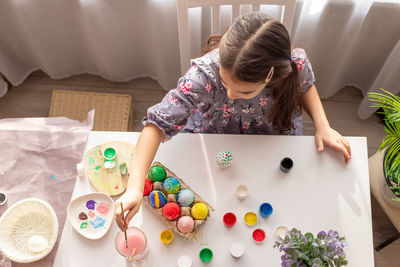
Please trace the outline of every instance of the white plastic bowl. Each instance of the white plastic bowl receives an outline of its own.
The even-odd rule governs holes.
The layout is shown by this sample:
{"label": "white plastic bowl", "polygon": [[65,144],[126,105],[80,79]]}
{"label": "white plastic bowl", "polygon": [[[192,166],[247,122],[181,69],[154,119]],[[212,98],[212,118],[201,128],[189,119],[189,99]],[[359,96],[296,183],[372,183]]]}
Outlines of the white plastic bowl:
{"label": "white plastic bowl", "polygon": [[[69,203],[67,210],[67,216],[69,221],[72,226],[78,233],[87,238],[95,240],[103,237],[107,232],[110,228],[114,217],[114,202],[111,197],[106,194],[100,192],[96,192],[83,195],[76,198]],[[102,215],[97,212],[96,209],[92,210],[96,217],[90,218],[89,215],[87,220],[81,220],[78,215],[83,211],[86,215],[90,210],[86,207],[86,203],[91,200],[95,201],[97,204],[102,203],[108,204],[109,208],[107,215]],[[105,220],[104,226],[96,228],[93,227],[90,222],[94,220],[97,217],[101,217],[100,218]],[[86,228],[82,229],[81,226],[83,222],[86,222],[87,226]]]}
{"label": "white plastic bowl", "polygon": [[[13,261],[21,263],[28,263],[37,261],[48,255],[52,250],[56,242],[58,233],[58,222],[56,214],[53,208],[46,202],[40,199],[34,198],[26,198],[12,205],[0,218],[0,251],[8,258]],[[37,235],[44,237],[48,242],[48,248],[38,254],[29,249],[28,245],[30,237]]]}

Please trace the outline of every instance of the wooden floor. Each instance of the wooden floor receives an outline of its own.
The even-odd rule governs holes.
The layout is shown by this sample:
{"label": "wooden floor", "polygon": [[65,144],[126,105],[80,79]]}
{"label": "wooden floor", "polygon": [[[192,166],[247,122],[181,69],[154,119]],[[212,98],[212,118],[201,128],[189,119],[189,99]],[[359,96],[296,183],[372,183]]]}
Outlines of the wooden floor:
{"label": "wooden floor", "polygon": [[[33,72],[20,86],[12,88],[4,97],[0,98],[0,118],[33,117],[48,117],[52,89],[60,89],[131,94],[132,98],[133,118],[132,132],[142,130],[141,120],[145,115],[148,107],[160,101],[165,93],[156,81],[149,78],[142,78],[122,83],[111,82],[94,75],[83,74],[60,80],[53,80],[41,71]],[[383,125],[378,117],[374,115],[367,120],[360,120],[357,116],[357,107],[363,96],[358,89],[351,87],[345,87],[334,96],[323,102],[331,126],[342,134],[349,136],[368,136],[368,150],[369,156],[375,153],[384,135]],[[375,245],[379,244],[396,233],[395,229],[376,201],[372,197],[373,236]],[[375,255],[375,262],[377,267],[400,267],[400,240],[398,240]],[[314,131],[312,121],[304,114],[304,135],[313,135]]]}

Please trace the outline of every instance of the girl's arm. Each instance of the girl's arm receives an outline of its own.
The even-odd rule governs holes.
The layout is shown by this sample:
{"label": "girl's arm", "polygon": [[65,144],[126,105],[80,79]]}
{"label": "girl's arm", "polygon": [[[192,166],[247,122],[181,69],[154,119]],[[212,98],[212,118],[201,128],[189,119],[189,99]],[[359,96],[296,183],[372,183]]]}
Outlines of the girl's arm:
{"label": "girl's arm", "polygon": [[302,101],[303,107],[308,114],[312,119],[314,123],[315,129],[315,139],[317,147],[318,152],[324,151],[324,145],[327,145],[341,152],[343,154],[346,164],[350,159],[351,155],[351,151],[349,142],[342,137],[339,133],[331,128],[328,121],[323,107],[321,102],[315,85],[311,85],[313,86],[302,95]]}
{"label": "girl's arm", "polygon": [[[143,198],[144,183],[147,172],[153,160],[163,137],[163,132],[153,124],[149,123],[143,129],[136,144],[133,158],[130,164],[130,169],[129,178],[126,191],[115,203],[115,209],[116,221],[120,229],[125,230],[124,226],[128,226],[130,220],[136,213],[140,207],[142,198]],[[121,202],[123,205],[124,211],[129,210],[128,214],[126,216],[124,225],[121,211]]]}

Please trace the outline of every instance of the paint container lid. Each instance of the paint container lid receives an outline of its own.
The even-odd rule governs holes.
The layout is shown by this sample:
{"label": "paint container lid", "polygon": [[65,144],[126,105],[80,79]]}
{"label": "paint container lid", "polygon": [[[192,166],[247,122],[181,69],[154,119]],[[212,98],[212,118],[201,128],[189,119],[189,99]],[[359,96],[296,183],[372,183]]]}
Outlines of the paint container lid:
{"label": "paint container lid", "polygon": [[213,257],[213,253],[211,249],[207,248],[203,248],[199,253],[199,256],[202,261],[206,263],[211,261]]}
{"label": "paint container lid", "polygon": [[192,260],[190,256],[184,255],[182,256],[180,256],[177,261],[177,266],[180,267],[191,267],[192,265]]}
{"label": "paint container lid", "polygon": [[248,190],[247,186],[243,185],[239,185],[236,189],[236,195],[239,200],[244,200],[248,195]]}
{"label": "paint container lid", "polygon": [[252,226],[256,225],[256,224],[258,220],[257,214],[254,212],[250,211],[245,214],[244,219],[247,225]]}
{"label": "paint container lid", "polygon": [[119,167],[121,175],[124,176],[126,176],[128,174],[128,170],[127,165],[125,161],[123,161],[120,165]]}
{"label": "paint container lid", "polygon": [[163,231],[162,231],[160,235],[160,239],[162,243],[166,244],[170,244],[173,241],[174,237],[173,233],[169,230],[168,229]]}
{"label": "paint container lid", "polygon": [[226,213],[223,217],[223,221],[225,225],[225,226],[230,227],[231,227],[236,223],[237,219],[235,214],[230,212]]}
{"label": "paint container lid", "polygon": [[78,177],[81,178],[85,177],[85,173],[83,164],[82,163],[78,163],[76,166],[77,172]]}
{"label": "paint container lid", "polygon": [[7,201],[7,196],[4,192],[0,192],[0,206],[5,204]]}
{"label": "paint container lid", "polygon": [[281,171],[286,173],[290,171],[293,166],[293,160],[287,157],[285,157],[285,158],[281,160],[280,165],[280,167]]}
{"label": "paint container lid", "polygon": [[245,248],[243,244],[238,242],[233,242],[230,247],[230,250],[231,254],[233,257],[238,259],[239,258],[244,254],[245,250]]}
{"label": "paint container lid", "polygon": [[114,160],[117,154],[116,149],[114,147],[108,146],[109,147],[105,147],[105,149],[103,151],[103,157],[107,160]]}
{"label": "paint container lid", "polygon": [[268,217],[272,214],[273,210],[272,205],[270,203],[264,202],[266,203],[262,203],[259,208],[259,212],[262,217]]}
{"label": "paint container lid", "polygon": [[254,241],[259,244],[263,243],[266,237],[265,231],[261,229],[255,229],[253,232],[252,236]]}
{"label": "paint container lid", "polygon": [[286,235],[286,233],[290,230],[285,226],[278,226],[274,233],[276,238],[281,241],[283,241]]}
{"label": "paint container lid", "polygon": [[104,163],[104,168],[107,169],[111,169],[115,167],[115,161],[113,160],[105,160]]}

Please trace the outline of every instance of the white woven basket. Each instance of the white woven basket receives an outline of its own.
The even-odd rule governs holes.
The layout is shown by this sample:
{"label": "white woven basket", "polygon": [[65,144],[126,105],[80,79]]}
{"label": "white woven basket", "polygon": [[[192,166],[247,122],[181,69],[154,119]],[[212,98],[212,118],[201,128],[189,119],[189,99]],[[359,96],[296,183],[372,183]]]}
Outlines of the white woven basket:
{"label": "white woven basket", "polygon": [[[28,263],[40,260],[49,254],[52,250],[56,242],[58,233],[58,221],[54,210],[48,203],[40,199],[34,198],[28,198],[20,201],[11,206],[0,218],[0,251],[11,260],[20,263]],[[49,243],[49,245],[47,249],[40,253],[35,253],[29,250],[28,245],[29,238],[35,235],[40,235],[47,239]]]}

